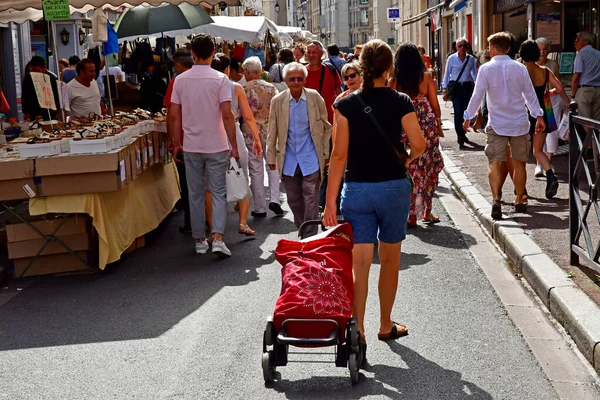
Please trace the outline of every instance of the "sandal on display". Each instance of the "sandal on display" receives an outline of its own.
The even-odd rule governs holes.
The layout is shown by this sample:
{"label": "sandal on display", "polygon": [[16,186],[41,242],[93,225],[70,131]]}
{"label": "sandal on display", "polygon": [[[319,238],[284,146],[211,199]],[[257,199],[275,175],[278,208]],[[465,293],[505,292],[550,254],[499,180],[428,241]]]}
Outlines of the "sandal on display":
{"label": "sandal on display", "polygon": [[256,232],[249,227],[248,225],[240,224],[239,227],[239,234],[242,234],[247,236],[251,236],[255,235]]}
{"label": "sandal on display", "polygon": [[378,339],[382,341],[393,340],[408,335],[408,327],[405,325],[400,324],[396,322],[392,321],[392,328],[390,332],[389,333],[381,334],[383,333],[378,333]]}

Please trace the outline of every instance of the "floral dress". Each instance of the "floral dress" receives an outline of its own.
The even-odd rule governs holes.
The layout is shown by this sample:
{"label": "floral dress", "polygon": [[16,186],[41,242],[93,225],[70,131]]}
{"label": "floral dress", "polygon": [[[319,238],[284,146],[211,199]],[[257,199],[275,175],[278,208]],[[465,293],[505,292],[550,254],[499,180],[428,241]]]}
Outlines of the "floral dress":
{"label": "floral dress", "polygon": [[[274,85],[261,79],[255,79],[245,84],[244,88],[249,104],[251,110],[255,118],[263,148],[265,147],[268,131],[268,125],[270,106],[271,100],[278,92]],[[246,144],[251,150],[254,140],[254,139],[250,130],[246,124],[242,124],[242,130]]]}
{"label": "floral dress", "polygon": [[[420,216],[423,218],[431,213],[433,196],[438,186],[438,177],[444,166],[443,159],[439,147],[439,134],[437,122],[430,103],[425,95],[421,94],[412,99],[416,114],[422,131],[426,141],[426,148],[421,156],[409,165],[409,171],[412,177],[414,184],[413,192],[411,196],[411,202],[409,215],[409,219],[414,219]],[[404,133],[403,141],[408,148],[408,139]]]}

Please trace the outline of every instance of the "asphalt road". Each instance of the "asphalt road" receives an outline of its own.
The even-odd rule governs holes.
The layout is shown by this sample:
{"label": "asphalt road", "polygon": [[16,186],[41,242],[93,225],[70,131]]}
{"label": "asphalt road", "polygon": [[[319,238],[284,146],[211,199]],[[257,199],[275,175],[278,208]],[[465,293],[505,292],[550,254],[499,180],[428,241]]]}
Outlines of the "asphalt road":
{"label": "asphalt road", "polygon": [[[464,238],[436,199],[435,212],[443,219],[440,225],[413,229],[404,244],[395,318],[409,326],[410,335],[390,344],[378,341],[377,264],[372,268],[367,322],[370,364],[357,386],[351,386],[348,370],[334,367],[333,356],[319,356],[323,364],[293,363],[279,369],[282,378],[269,388],[264,385],[260,363],[262,334],[267,316],[271,314],[280,289],[280,269],[272,253],[280,237],[295,238],[296,232],[289,213],[282,219],[249,220],[259,233],[254,240],[228,233],[226,240],[235,255],[226,260],[194,255],[191,239],[177,232],[182,216],[172,216],[145,248],[134,252],[104,274],[41,278],[13,283],[3,294],[22,288],[18,294],[0,306],[0,399],[8,399],[316,399],[391,398],[404,399],[556,399],[554,390],[504,309],[482,271],[471,256]],[[231,211],[227,232],[235,232],[237,220]]]}

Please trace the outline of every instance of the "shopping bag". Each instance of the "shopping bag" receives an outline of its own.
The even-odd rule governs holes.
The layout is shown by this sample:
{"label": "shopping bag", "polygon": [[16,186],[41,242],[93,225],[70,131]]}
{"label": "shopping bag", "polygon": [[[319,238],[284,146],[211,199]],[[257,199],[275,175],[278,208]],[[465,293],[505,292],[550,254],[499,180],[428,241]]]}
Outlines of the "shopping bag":
{"label": "shopping bag", "polygon": [[247,197],[248,193],[248,183],[242,169],[239,165],[237,160],[233,156],[230,160],[230,166],[227,172],[226,178],[227,196],[227,202],[234,202],[243,200]]}
{"label": "shopping bag", "polygon": [[569,116],[568,114],[564,114],[561,120],[557,130],[558,130],[558,137],[562,139],[563,140],[567,140],[569,136]]}
{"label": "shopping bag", "polygon": [[552,132],[558,129],[557,124],[553,109],[551,98],[548,90],[544,95],[544,106],[545,110],[544,110],[547,120],[547,132]]}

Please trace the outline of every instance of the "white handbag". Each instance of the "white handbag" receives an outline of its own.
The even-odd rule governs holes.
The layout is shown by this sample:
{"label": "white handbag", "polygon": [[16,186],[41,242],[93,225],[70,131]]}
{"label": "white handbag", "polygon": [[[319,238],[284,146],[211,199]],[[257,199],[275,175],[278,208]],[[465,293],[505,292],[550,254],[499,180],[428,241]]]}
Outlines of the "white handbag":
{"label": "white handbag", "polygon": [[563,114],[563,116],[561,120],[557,130],[558,134],[558,137],[564,140],[568,140],[569,136],[569,115],[567,114]]}
{"label": "white handbag", "polygon": [[227,197],[227,202],[235,202],[243,200],[247,197],[248,193],[248,183],[246,179],[245,175],[242,169],[239,165],[237,160],[233,156],[230,160],[230,166],[228,169],[226,177]]}

